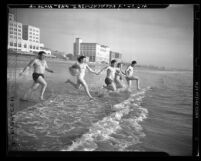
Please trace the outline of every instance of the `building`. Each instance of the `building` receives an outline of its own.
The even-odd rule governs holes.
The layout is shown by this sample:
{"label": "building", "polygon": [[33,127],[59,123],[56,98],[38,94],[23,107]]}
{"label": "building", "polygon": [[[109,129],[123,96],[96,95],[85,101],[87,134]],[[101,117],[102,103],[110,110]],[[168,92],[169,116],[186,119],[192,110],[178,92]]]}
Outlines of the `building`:
{"label": "building", "polygon": [[91,62],[105,62],[109,63],[110,49],[108,46],[103,45],[96,43],[83,43],[81,39],[80,38],[76,38],[74,45],[74,56],[84,55],[84,56],[88,57],[90,63]]}
{"label": "building", "polygon": [[14,21],[14,16],[13,14],[9,14],[8,32],[8,48],[19,50],[21,50],[23,42],[22,37],[22,23],[21,23]]}
{"label": "building", "polygon": [[122,54],[117,52],[110,51],[110,60],[109,58],[110,61],[114,59],[120,62],[122,61]]}
{"label": "building", "polygon": [[[8,34],[8,49],[11,49],[19,51],[28,52],[38,52],[42,50],[44,46],[44,44],[40,43],[40,29],[36,27],[29,25],[23,25],[22,23],[15,21],[14,14],[9,13]],[[47,51],[49,52],[47,53],[51,55],[51,52]]]}

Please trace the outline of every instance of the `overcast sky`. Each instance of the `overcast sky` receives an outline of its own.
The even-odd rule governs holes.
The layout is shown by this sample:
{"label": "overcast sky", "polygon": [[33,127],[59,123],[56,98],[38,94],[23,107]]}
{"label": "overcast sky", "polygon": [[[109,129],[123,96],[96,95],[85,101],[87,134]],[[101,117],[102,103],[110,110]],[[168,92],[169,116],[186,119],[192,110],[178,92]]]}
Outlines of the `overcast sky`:
{"label": "overcast sky", "polygon": [[40,28],[41,32],[41,42],[45,44],[45,47],[69,53],[73,53],[73,43],[76,37],[80,37],[85,42],[94,42],[109,46],[112,51],[123,53],[123,60],[126,61],[136,60],[140,64],[182,68],[193,69],[193,5],[170,5],[170,7],[163,9],[16,9],[13,11],[16,15],[16,20],[24,24],[32,25]]}

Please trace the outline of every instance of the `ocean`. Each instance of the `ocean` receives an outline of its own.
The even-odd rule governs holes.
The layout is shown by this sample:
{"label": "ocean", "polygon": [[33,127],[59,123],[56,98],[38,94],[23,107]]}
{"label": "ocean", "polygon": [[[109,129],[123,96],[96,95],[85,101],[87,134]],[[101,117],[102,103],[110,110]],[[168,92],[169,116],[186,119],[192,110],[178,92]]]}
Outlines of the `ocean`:
{"label": "ocean", "polygon": [[[55,73],[48,73],[45,75],[48,85],[45,95],[45,101],[41,102],[38,99],[39,90],[35,91],[27,103],[18,100],[32,83],[32,69],[28,71],[21,77],[15,77],[20,71],[13,68],[8,68],[7,77],[7,82],[8,100],[12,94],[15,96],[15,112],[8,116],[8,122],[13,121],[12,127],[15,133],[11,140],[9,132],[9,142],[16,142],[15,146],[10,146],[10,150],[25,151],[109,151],[164,152],[173,156],[192,156],[192,128],[193,94],[193,73],[186,71],[166,71],[148,70],[137,68],[134,74],[140,78],[141,91],[137,91],[135,82],[132,83],[132,92],[109,93],[101,88],[104,84],[104,78],[106,74],[97,75],[87,72],[85,77],[90,89],[91,95],[95,97],[95,101],[90,101],[82,87],[80,90],[75,89],[69,84],[64,83],[68,77],[73,81],[75,78],[69,74],[68,68],[71,64],[63,63],[56,63],[50,62],[49,67],[53,69]],[[11,124],[8,127],[10,132]],[[101,67],[95,67],[96,69]]]}

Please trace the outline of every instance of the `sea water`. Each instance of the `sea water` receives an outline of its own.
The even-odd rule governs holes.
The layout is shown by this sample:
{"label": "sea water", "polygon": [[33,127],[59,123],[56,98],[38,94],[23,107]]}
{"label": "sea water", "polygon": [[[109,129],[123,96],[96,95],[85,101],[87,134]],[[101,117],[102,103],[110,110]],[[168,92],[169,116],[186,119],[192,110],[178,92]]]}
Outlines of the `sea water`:
{"label": "sea water", "polygon": [[[105,73],[98,76],[90,73],[86,73],[86,78],[91,94],[95,97],[95,101],[90,101],[82,87],[80,90],[75,89],[69,84],[64,83],[68,77],[75,82],[75,78],[69,75],[66,65],[54,66],[55,74],[47,73],[45,76],[48,83],[48,87],[45,95],[46,101],[42,102],[36,101],[35,105],[30,106],[18,111],[13,115],[15,132],[15,142],[18,144],[16,150],[27,151],[120,151],[165,152],[171,155],[192,155],[192,112],[193,104],[192,100],[193,90],[192,92],[193,76],[192,72],[175,72],[161,71],[139,70],[134,73],[140,78],[140,85],[143,90],[137,91],[135,82],[132,83],[132,92],[108,93],[101,88],[104,84]],[[21,78],[16,79],[17,91],[23,91],[30,85],[31,77],[31,72]],[[37,100],[38,93],[32,94],[32,99]]]}

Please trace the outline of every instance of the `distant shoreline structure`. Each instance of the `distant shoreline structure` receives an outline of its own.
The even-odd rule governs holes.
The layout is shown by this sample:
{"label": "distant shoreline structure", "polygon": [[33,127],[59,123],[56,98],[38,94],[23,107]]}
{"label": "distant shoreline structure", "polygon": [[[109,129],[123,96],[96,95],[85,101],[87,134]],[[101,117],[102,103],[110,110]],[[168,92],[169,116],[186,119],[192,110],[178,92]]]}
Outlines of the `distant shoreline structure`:
{"label": "distant shoreline structure", "polygon": [[[137,64],[136,67],[138,69],[146,69],[160,71],[189,71],[193,72],[193,68],[192,70],[190,69],[183,69],[173,68],[161,67],[150,65],[143,65]],[[31,53],[25,53],[18,51],[14,52],[7,52],[7,56],[17,56],[25,58],[28,58],[37,56],[37,54]],[[66,60],[59,57],[53,56],[49,56],[48,54],[47,58],[52,60],[53,61],[60,61],[68,63],[71,62],[75,62],[75,60]],[[130,63],[126,62],[122,62],[123,65],[126,66],[130,65]],[[90,63],[89,61],[89,64],[95,64],[93,65],[97,64],[97,65],[101,63]]]}

